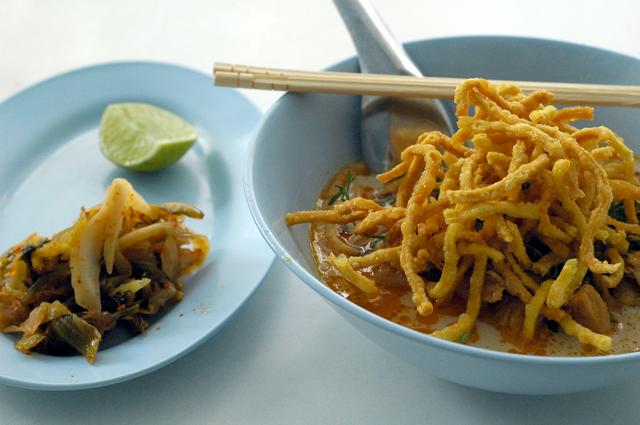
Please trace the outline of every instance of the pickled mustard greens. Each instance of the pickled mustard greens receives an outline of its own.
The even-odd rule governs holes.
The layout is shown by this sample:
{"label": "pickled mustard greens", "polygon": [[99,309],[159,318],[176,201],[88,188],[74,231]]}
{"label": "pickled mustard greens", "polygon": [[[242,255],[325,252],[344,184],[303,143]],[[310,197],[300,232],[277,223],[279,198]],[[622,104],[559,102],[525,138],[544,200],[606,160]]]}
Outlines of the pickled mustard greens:
{"label": "pickled mustard greens", "polygon": [[167,167],[181,158],[191,147],[197,139],[197,132],[194,127],[178,116],[168,111],[149,104],[141,103],[120,103],[107,106],[102,117],[100,127],[100,146],[105,156],[117,165],[135,171],[154,171]]}
{"label": "pickled mustard greens", "polygon": [[209,243],[207,238],[188,229],[183,223],[184,217],[203,218],[202,212],[189,205],[178,203],[155,205],[147,203],[125,179],[115,179],[109,188],[102,204],[89,209],[83,209],[74,225],[48,238],[34,234],[11,248],[0,257],[0,328],[3,332],[20,333],[21,337],[14,346],[23,353],[36,352],[55,355],[66,355],[78,352],[93,362],[103,336],[119,324],[126,325],[134,335],[143,331],[149,326],[145,318],[155,314],[169,303],[182,300],[183,294],[182,277],[193,272],[202,265],[208,253]]}

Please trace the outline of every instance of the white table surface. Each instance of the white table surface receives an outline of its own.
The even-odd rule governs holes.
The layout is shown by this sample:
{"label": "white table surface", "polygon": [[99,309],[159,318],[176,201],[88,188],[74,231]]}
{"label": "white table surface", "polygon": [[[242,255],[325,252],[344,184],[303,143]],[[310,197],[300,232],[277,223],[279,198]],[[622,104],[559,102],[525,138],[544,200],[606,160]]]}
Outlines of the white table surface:
{"label": "white table surface", "polygon": [[[0,386],[0,423],[5,424],[173,424],[214,423],[219,424],[436,423],[440,424],[637,423],[640,417],[640,382],[594,392],[558,397],[512,396],[474,390],[438,380],[402,362],[376,346],[343,322],[333,309],[277,262],[246,306],[219,334],[194,352],[159,371],[132,381],[100,389],[72,392],[38,392]],[[354,53],[352,45],[330,1],[243,1],[72,1],[0,0],[0,99],[51,75],[91,63],[119,60],[146,59],[178,63],[208,72],[214,60],[267,66],[318,69]],[[467,34],[507,34],[553,38],[594,45],[640,57],[640,9],[634,1],[581,2],[584,7],[571,7],[579,2],[459,1],[373,0],[400,40]],[[268,92],[245,92],[264,111],[279,95]]]}

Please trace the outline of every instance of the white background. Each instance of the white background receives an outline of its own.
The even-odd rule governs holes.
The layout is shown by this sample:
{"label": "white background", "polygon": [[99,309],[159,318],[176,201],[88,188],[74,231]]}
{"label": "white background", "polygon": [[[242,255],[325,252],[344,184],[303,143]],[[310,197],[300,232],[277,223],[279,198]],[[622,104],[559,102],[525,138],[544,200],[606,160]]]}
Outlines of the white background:
{"label": "white background", "polygon": [[[216,337],[191,354],[160,371],[133,381],[102,389],[68,393],[35,392],[0,386],[0,424],[218,423],[228,424],[395,423],[481,424],[544,423],[637,423],[640,416],[640,382],[595,392],[559,397],[511,396],[478,391],[443,382],[395,359],[346,325],[332,308],[279,264],[274,265],[263,284],[237,317]],[[53,74],[97,62],[146,59],[172,62],[209,72],[214,61],[317,70],[355,53],[331,0],[283,1],[70,1],[0,0],[0,99]],[[559,39],[598,46],[640,57],[640,9],[634,1],[462,1],[376,0],[372,1],[400,40],[471,34],[509,34]],[[279,95],[269,92],[245,92],[264,111]]]}

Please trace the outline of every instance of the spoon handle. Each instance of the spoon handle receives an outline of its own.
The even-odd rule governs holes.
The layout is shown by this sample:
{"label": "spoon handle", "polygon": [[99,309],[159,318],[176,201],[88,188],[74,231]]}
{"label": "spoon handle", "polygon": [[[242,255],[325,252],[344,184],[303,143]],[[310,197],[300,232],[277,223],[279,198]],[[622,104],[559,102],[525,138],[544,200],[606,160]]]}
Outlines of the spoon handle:
{"label": "spoon handle", "polygon": [[418,69],[411,60],[406,52],[397,41],[368,0],[334,0],[334,3],[349,31],[357,52],[360,66],[362,72],[418,76],[422,75]]}

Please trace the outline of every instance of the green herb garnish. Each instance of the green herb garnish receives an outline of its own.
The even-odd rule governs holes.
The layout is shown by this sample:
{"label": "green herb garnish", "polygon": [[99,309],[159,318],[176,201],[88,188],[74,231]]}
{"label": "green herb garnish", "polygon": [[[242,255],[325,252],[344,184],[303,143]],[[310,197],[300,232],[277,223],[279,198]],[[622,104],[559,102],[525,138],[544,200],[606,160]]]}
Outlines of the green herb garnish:
{"label": "green herb garnish", "polygon": [[466,332],[460,336],[457,341],[457,342],[465,344],[463,343],[465,343],[469,340],[470,336],[470,332]]}
{"label": "green herb garnish", "polygon": [[338,190],[338,192],[332,196],[330,200],[328,201],[328,205],[333,205],[336,201],[340,200],[342,201],[346,201],[350,199],[349,191],[352,183],[355,177],[350,170],[347,177],[347,181],[345,185],[334,185]]}
{"label": "green herb garnish", "polygon": [[[624,205],[624,201],[617,201],[612,203],[608,212],[609,216],[619,221],[628,222],[626,212]],[[627,240],[629,243],[629,251],[640,251],[640,239],[637,235],[629,234],[627,236]],[[636,211],[636,216],[640,219],[640,212],[638,208],[638,202],[634,203]]]}
{"label": "green herb garnish", "polygon": [[379,245],[381,245],[384,241],[385,238],[383,237],[377,237],[372,241],[371,246],[374,250],[377,249],[378,249]]}
{"label": "green herb garnish", "polygon": [[612,203],[609,209],[609,216],[619,221],[626,222],[627,220],[626,214],[623,201],[619,201],[615,202],[612,202]]}

